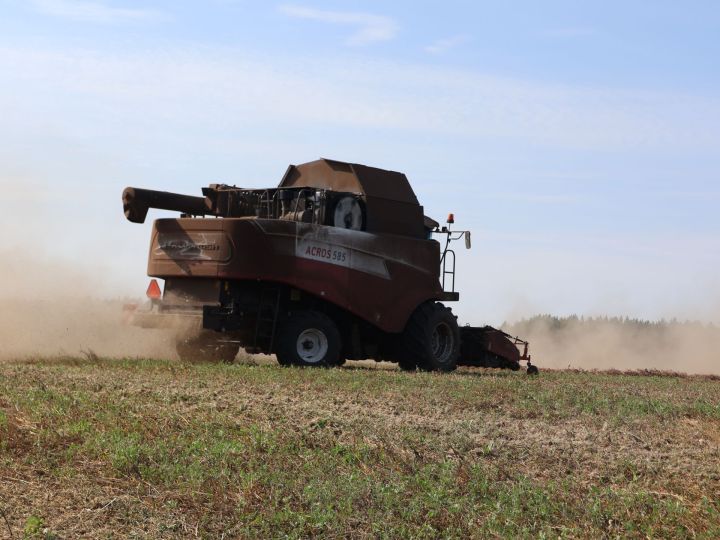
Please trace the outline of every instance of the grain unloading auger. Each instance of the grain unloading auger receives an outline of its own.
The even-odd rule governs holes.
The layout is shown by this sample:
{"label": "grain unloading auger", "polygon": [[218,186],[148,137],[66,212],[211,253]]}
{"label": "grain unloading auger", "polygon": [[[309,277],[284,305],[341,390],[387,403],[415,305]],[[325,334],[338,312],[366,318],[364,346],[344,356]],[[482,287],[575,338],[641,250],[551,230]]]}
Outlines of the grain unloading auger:
{"label": "grain unloading auger", "polygon": [[[452,215],[444,227],[425,215],[404,173],[324,159],[288,168],[277,188],[247,189],[215,184],[203,189],[203,198],[134,188],[123,191],[123,207],[128,221],[143,223],[150,207],[180,212],[181,217],[158,219],[153,224],[147,275],[166,280],[162,292],[155,279],[148,290],[150,309],[132,311],[133,323],[143,326],[171,326],[185,320],[197,330],[181,335],[177,348],[181,358],[232,361],[241,346],[251,353],[275,354],[282,365],[333,366],[352,358],[397,362],[404,370],[451,371],[460,365],[519,369],[524,361],[530,373],[538,373],[530,360],[526,342],[491,327],[459,327],[451,310],[442,303],[460,300],[455,288],[455,255],[450,242],[463,238],[470,248],[470,232],[451,230]],[[444,235],[444,246],[432,237]]]}

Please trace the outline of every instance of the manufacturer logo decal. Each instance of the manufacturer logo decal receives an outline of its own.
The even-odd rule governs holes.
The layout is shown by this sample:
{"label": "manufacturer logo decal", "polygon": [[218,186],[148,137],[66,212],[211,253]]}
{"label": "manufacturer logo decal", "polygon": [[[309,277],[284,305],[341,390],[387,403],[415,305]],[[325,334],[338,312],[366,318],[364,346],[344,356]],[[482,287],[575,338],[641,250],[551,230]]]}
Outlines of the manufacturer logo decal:
{"label": "manufacturer logo decal", "polygon": [[230,255],[228,244],[222,232],[174,232],[170,233],[160,232],[153,246],[153,256],[158,259],[213,261],[228,260]]}
{"label": "manufacturer logo decal", "polygon": [[301,258],[340,266],[386,279],[390,278],[384,259],[364,252],[352,249],[338,243],[330,243],[326,240],[342,240],[344,235],[335,233],[336,239],[327,234],[322,235],[308,234],[298,237],[295,248],[295,255]]}

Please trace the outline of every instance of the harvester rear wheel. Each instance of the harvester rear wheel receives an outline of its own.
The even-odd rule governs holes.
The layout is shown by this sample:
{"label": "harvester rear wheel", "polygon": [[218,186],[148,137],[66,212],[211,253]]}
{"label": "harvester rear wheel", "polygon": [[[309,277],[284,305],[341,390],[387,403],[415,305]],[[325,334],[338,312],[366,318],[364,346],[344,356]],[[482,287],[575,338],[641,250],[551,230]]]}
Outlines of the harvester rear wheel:
{"label": "harvester rear wheel", "polygon": [[336,324],[325,314],[315,311],[299,311],[293,313],[290,317],[280,328],[277,342],[276,355],[280,364],[285,365],[293,364],[300,366],[323,367],[330,367],[338,365],[340,361],[341,338]]}
{"label": "harvester rear wheel", "polygon": [[417,308],[409,320],[403,335],[404,353],[407,357],[401,364],[401,368],[405,369],[402,364],[410,364],[413,360],[421,370],[449,372],[456,369],[456,364],[460,351],[460,334],[456,319],[451,310],[440,303],[432,302],[426,302]]}
{"label": "harvester rear wheel", "polygon": [[181,360],[186,362],[197,363],[219,362],[228,363],[232,363],[237,355],[239,348],[239,344],[222,341],[222,336],[213,332],[202,332],[198,335],[182,338],[176,344],[176,350]]}

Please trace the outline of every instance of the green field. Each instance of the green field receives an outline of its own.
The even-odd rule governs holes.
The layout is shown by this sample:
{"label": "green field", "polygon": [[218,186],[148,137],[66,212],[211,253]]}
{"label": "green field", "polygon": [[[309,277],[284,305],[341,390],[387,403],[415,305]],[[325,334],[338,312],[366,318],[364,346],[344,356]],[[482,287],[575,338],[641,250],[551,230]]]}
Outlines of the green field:
{"label": "green field", "polygon": [[535,379],[521,373],[466,369],[446,376],[349,366],[333,370],[284,368],[268,364],[188,365],[156,360],[112,360],[87,357],[0,362],[0,537],[18,538],[293,538],[644,537],[720,538],[720,382],[711,378],[558,372],[545,372]]}

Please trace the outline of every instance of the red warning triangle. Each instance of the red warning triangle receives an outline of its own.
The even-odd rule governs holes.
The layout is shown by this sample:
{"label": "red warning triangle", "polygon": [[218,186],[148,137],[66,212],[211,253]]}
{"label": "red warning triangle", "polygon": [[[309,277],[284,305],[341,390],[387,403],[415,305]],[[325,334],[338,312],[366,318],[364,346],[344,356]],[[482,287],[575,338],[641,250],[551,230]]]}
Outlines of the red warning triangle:
{"label": "red warning triangle", "polygon": [[146,294],[148,298],[155,300],[160,299],[162,295],[160,287],[156,279],[152,279],[147,289]]}

